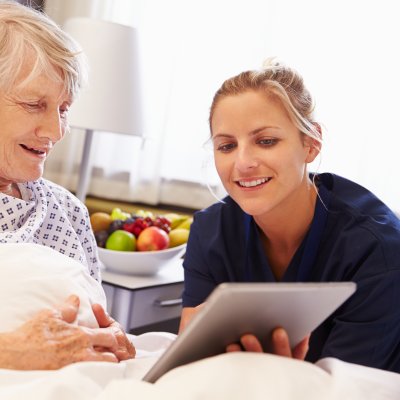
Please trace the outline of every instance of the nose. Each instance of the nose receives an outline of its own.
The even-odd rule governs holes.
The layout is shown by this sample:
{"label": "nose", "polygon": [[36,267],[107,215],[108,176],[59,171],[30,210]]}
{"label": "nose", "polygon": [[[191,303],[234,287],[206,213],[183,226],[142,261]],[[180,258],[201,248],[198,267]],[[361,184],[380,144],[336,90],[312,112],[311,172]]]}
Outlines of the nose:
{"label": "nose", "polygon": [[242,146],[238,146],[238,150],[236,153],[235,167],[236,167],[238,171],[242,172],[246,172],[250,169],[257,167],[259,164],[258,157],[254,150],[251,146],[243,145]]}
{"label": "nose", "polygon": [[45,113],[44,113],[42,118],[40,122],[40,125],[37,130],[37,136],[49,139],[53,144],[59,141],[63,137],[65,132],[65,128],[64,123],[61,117],[58,109],[56,110],[49,110]]}

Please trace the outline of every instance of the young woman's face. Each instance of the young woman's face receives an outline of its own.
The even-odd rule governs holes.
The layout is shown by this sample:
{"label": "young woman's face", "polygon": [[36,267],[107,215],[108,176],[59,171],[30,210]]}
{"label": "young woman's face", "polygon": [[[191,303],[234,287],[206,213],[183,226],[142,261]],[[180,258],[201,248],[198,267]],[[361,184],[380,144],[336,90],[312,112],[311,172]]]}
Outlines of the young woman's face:
{"label": "young woman's face", "polygon": [[[63,86],[61,82],[55,82],[49,79],[46,75],[42,74],[21,88],[15,88],[9,93],[3,93],[0,89],[0,187],[9,183],[25,182],[35,180],[42,176],[44,163],[54,144],[58,142],[64,135],[67,125],[66,118],[71,99],[63,92]],[[30,71],[31,63],[26,62],[20,74],[21,81]]]}
{"label": "young woman's face", "polygon": [[296,206],[296,201],[305,196],[299,196],[310,183],[306,171],[306,164],[312,161],[318,153],[311,145],[311,140],[303,136],[292,122],[283,106],[275,99],[255,91],[249,91],[244,93],[223,98],[216,106],[211,124],[216,169],[227,192],[240,206],[247,213],[254,216],[262,216],[277,210],[282,212]]}

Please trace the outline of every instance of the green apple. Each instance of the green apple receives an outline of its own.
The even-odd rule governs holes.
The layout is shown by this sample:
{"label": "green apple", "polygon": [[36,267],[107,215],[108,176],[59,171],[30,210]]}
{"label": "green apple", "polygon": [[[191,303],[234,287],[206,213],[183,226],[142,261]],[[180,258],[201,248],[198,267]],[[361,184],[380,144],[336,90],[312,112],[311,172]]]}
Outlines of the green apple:
{"label": "green apple", "polygon": [[120,251],[135,251],[136,247],[136,239],[134,235],[124,230],[116,230],[109,236],[106,242],[105,247],[106,249]]}

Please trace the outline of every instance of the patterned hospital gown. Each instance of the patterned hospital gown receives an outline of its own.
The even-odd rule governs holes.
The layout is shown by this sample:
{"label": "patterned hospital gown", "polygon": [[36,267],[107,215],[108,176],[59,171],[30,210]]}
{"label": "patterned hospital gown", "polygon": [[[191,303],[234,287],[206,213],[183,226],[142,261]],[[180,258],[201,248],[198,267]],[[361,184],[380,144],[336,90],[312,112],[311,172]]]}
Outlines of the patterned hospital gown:
{"label": "patterned hospital gown", "polygon": [[86,206],[67,190],[58,185],[44,179],[18,184],[23,199],[17,198],[0,193],[0,243],[34,243],[47,246],[80,262],[86,266],[94,279],[100,280],[99,264],[97,246],[91,229],[89,217]]}

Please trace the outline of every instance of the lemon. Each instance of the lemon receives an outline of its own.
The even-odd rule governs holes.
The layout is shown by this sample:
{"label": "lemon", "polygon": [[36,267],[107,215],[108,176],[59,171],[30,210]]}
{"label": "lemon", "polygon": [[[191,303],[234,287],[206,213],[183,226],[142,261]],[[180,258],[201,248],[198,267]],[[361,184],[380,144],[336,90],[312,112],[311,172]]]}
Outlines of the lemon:
{"label": "lemon", "polygon": [[172,230],[169,232],[169,240],[170,238],[169,248],[178,246],[187,242],[189,237],[189,230],[187,229],[181,228],[177,228]]}
{"label": "lemon", "polygon": [[188,218],[187,216],[175,213],[168,213],[163,215],[166,218],[171,222],[171,229],[175,229],[176,228]]}
{"label": "lemon", "polygon": [[183,229],[190,230],[191,225],[193,221],[193,219],[194,218],[190,217],[186,219],[176,227],[179,229]]}

